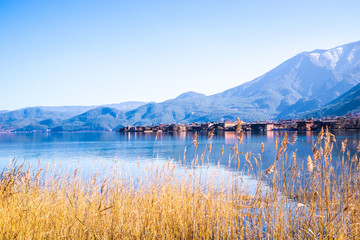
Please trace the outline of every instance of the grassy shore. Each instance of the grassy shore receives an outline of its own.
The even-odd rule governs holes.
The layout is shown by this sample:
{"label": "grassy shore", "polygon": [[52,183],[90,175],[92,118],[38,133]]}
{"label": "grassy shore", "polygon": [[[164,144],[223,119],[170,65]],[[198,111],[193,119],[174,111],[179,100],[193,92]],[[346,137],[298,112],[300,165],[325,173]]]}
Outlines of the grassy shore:
{"label": "grassy shore", "polygon": [[[244,135],[239,133],[238,143],[234,147],[234,154],[229,160],[229,166],[233,166],[233,171],[229,171],[227,176],[220,181],[215,175],[203,179],[199,174],[207,175],[206,155],[211,152],[211,132],[209,136],[209,143],[202,154],[195,155],[191,165],[170,162],[147,170],[150,173],[136,179],[123,178],[121,169],[111,172],[106,178],[93,175],[89,178],[80,177],[77,170],[68,174],[59,174],[55,171],[13,165],[3,171],[0,177],[0,239],[7,239],[238,239],[360,239],[360,185],[359,172],[360,164],[358,156],[360,146],[352,157],[346,146],[346,141],[342,142],[340,155],[333,158],[331,153],[335,136],[327,131],[320,131],[312,152],[306,160],[296,158],[296,152],[288,152],[288,144],[296,144],[296,135],[289,137],[285,134],[283,139],[277,139],[275,146],[276,156],[273,165],[262,171],[262,156],[242,152],[240,144]],[[258,181],[251,194],[242,187],[249,183],[248,174]],[[239,170],[240,162],[246,162],[246,167]],[[193,147],[197,148],[198,143],[195,135]],[[187,174],[178,174],[180,170]]]}

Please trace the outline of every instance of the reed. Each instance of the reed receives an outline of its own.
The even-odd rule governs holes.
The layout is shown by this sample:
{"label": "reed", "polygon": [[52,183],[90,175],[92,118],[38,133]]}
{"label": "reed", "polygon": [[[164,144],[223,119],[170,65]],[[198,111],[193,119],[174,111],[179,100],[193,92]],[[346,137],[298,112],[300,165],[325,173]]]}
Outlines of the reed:
{"label": "reed", "polygon": [[[0,177],[0,239],[206,239],[360,239],[360,233],[360,180],[359,176],[360,164],[358,156],[360,149],[352,156],[348,150],[346,140],[341,143],[341,152],[338,158],[333,158],[331,153],[336,138],[327,130],[320,132],[313,148],[312,154],[306,159],[297,159],[296,151],[289,153],[288,144],[296,144],[296,134],[289,140],[286,134],[283,139],[277,138],[276,145],[276,156],[272,165],[263,171],[262,160],[263,144],[261,153],[257,154],[241,151],[240,144],[244,139],[244,135],[239,131],[239,141],[235,144],[233,153],[229,160],[230,171],[220,177],[221,168],[210,171],[207,165],[195,154],[193,163],[189,166],[171,161],[147,167],[143,172],[141,177],[133,178],[124,176],[121,168],[114,168],[105,179],[95,174],[87,178],[81,177],[78,170],[63,175],[57,170],[45,170],[14,164],[3,170]],[[249,175],[256,179],[253,193],[246,190],[251,183]],[[203,152],[211,153],[211,142],[209,143]],[[197,138],[193,137],[194,148],[198,148]],[[245,167],[240,168],[240,162],[245,163]],[[207,140],[211,141],[211,133]]]}

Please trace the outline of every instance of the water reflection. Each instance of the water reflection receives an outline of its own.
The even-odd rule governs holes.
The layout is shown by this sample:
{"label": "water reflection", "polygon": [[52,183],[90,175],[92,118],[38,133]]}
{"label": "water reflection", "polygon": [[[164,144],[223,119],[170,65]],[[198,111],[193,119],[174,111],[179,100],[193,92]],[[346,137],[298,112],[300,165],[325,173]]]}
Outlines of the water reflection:
{"label": "water reflection", "polygon": [[266,137],[268,141],[274,139],[275,135],[275,132],[273,131],[267,131],[266,133]]}
{"label": "water reflection", "polygon": [[[44,162],[60,162],[64,165],[73,165],[77,163],[88,169],[100,169],[113,162],[115,158],[121,161],[151,162],[157,159],[165,161],[171,159],[175,162],[185,159],[187,163],[191,163],[195,156],[203,154],[204,160],[212,166],[217,166],[218,162],[225,170],[229,165],[229,160],[234,154],[234,144],[238,142],[235,132],[225,132],[215,135],[210,141],[212,145],[212,151],[208,153],[209,142],[207,133],[198,133],[199,146],[196,151],[192,143],[193,133],[189,132],[171,133],[159,133],[155,143],[155,133],[111,133],[89,132],[87,133],[47,133],[25,134],[0,134],[0,167],[4,168],[8,163],[9,159],[17,158],[19,162],[35,163],[40,159]],[[275,156],[275,143],[277,135],[281,138],[285,135],[284,131],[255,132],[246,132],[239,151],[250,152],[255,155],[261,152],[261,144],[264,143],[265,149],[262,157],[263,161],[262,166],[265,169],[273,163]],[[317,132],[298,132],[298,139],[296,144],[289,147],[289,154],[297,149],[297,157],[300,161],[305,160],[307,156],[312,154],[312,147],[317,135]],[[340,131],[335,133],[337,140],[334,146],[333,156],[337,157],[342,141],[347,138],[350,151],[354,154],[359,138],[359,132],[353,131]],[[103,163],[103,167],[97,163],[100,159]],[[242,166],[246,163],[242,157],[241,162]],[[224,146],[224,152],[221,157],[221,150]],[[294,132],[288,132],[289,138]]]}
{"label": "water reflection", "polygon": [[216,135],[218,136],[218,137],[222,135],[223,134],[224,136],[225,144],[233,144],[237,138],[237,134],[236,136],[235,132],[224,132],[221,134]]}

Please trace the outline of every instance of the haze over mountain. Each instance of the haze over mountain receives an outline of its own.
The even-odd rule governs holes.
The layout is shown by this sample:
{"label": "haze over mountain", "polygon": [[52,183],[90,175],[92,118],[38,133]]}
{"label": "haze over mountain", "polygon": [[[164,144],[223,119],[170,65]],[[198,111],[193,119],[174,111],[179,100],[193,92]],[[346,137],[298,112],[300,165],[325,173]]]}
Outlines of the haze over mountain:
{"label": "haze over mountain", "polygon": [[124,121],[124,112],[114,108],[106,107],[97,107],[99,108],[92,109],[86,112],[66,120],[62,121],[62,125],[52,129],[52,131],[111,131]]}
{"label": "haze over mountain", "polygon": [[117,109],[121,111],[128,111],[136,108],[145,104],[146,104],[146,102],[132,101],[127,101],[129,102],[124,102],[111,104],[107,104],[98,106],[92,105],[94,106],[43,106],[37,107],[44,110],[56,112],[63,113],[68,115],[68,118],[81,114],[89,110],[99,107],[109,107]]}
{"label": "haze over mountain", "polygon": [[[39,129],[35,130],[44,130],[55,125],[57,124],[59,120],[67,118],[70,114],[45,110],[38,107],[31,107],[33,108],[28,108],[2,113],[0,113],[0,129],[8,130],[13,129],[18,129],[21,131],[30,131],[34,129],[34,125],[45,125]],[[42,121],[46,119],[50,119],[49,123],[54,121],[54,125],[40,124],[41,120]]]}
{"label": "haze over mountain", "polygon": [[360,83],[342,95],[319,109],[305,113],[304,116],[307,117],[315,117],[336,116],[340,116],[345,115],[349,113],[359,113],[360,111]]}
{"label": "haze over mountain", "polygon": [[[124,105],[110,105],[95,107],[43,107],[14,111],[0,113],[0,129],[34,130],[52,129],[56,131],[73,131],[94,130],[109,131],[127,125],[151,125],[163,123],[180,123],[205,122],[241,119],[247,121],[283,118],[295,118],[306,112],[319,108],[332,101],[353,87],[360,83],[360,41],[340,46],[327,50],[318,50],[301,53],[291,58],[272,70],[253,80],[218,94],[208,96],[199,93],[189,92],[182,94],[175,98],[159,103],[130,103],[128,108]],[[350,104],[348,108],[354,106]]]}
{"label": "haze over mountain", "polygon": [[[91,111],[92,109],[103,108],[108,108],[112,107],[116,111],[121,112],[125,112],[136,108],[140,106],[146,104],[143,102],[130,101],[132,102],[126,102],[115,104],[111,104],[99,106],[62,106],[50,107],[46,106],[25,108],[17,110],[11,111],[6,111],[0,112],[0,130],[30,131],[37,130],[42,131],[56,127],[60,126],[66,123],[71,122],[71,119],[76,119],[76,116],[80,115],[87,111]],[[76,124],[68,130],[75,130]],[[100,117],[100,113],[97,117],[92,114],[92,118]],[[93,129],[87,128],[88,131]],[[109,130],[108,128],[105,129]]]}

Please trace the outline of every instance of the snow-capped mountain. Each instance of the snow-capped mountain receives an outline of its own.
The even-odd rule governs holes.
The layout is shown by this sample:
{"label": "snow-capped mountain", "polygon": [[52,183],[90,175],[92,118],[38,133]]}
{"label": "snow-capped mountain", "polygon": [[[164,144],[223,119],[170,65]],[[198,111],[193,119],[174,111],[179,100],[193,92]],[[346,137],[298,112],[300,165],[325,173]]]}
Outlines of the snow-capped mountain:
{"label": "snow-capped mountain", "polygon": [[[37,108],[11,112],[0,113],[0,130],[42,130],[51,129],[59,131],[98,130],[111,130],[124,125],[150,125],[164,123],[180,123],[205,122],[241,119],[247,121],[283,118],[296,118],[304,113],[321,107],[348,91],[360,82],[360,41],[340,46],[327,50],[317,50],[301,53],[286,61],[267,73],[253,80],[218,94],[207,96],[203,94],[192,92],[187,92],[175,98],[159,103],[140,104],[128,109],[118,109],[114,106],[104,106],[90,110],[82,114],[71,117],[64,117],[73,108],[57,108],[45,109]],[[331,104],[326,106],[327,110],[333,106],[345,106],[348,113],[358,103],[352,99],[340,97],[341,104]]]}
{"label": "snow-capped mountain", "polygon": [[236,120],[239,116],[242,120],[249,121],[281,118],[296,117],[301,113],[318,108],[336,98],[360,82],[360,41],[326,50],[317,50],[310,52],[303,52],[286,61],[267,73],[249,82],[215,95],[207,96],[196,94],[189,94],[195,97],[180,97],[160,103],[146,105],[127,113],[127,121],[131,124],[149,124],[177,122],[184,123],[229,120]]}
{"label": "snow-capped mountain", "polygon": [[360,61],[360,41],[326,50],[316,50],[309,53],[303,53],[308,55],[313,63],[321,67],[323,67],[342,73],[347,71],[359,65]]}
{"label": "snow-capped mountain", "polygon": [[[230,98],[238,99],[256,108],[264,110],[273,117],[295,117],[298,112],[291,113],[291,107],[297,103],[297,108],[300,103],[315,100],[319,104],[312,104],[314,108],[327,103],[339,96],[360,82],[360,41],[336,47],[328,50],[317,50],[310,52],[303,52],[286,61],[267,73],[251,81],[234,88],[228,90],[212,97],[219,99]],[[311,109],[302,109],[305,110],[313,110]]]}

